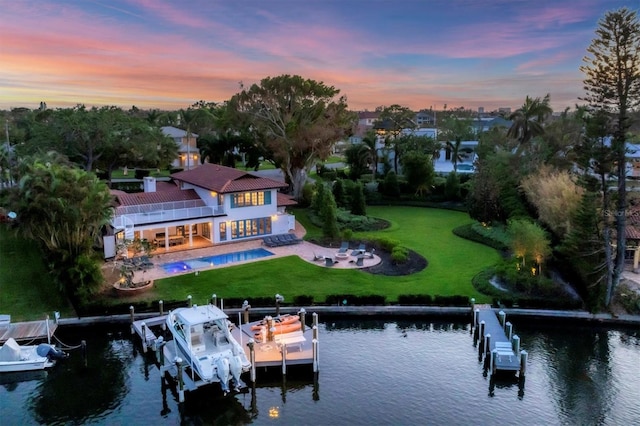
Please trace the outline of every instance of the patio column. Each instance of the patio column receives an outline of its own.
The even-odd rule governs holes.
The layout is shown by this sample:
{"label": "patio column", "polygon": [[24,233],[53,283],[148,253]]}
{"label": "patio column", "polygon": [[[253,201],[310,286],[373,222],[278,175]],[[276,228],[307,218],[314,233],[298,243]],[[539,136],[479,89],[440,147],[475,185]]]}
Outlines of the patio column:
{"label": "patio column", "polygon": [[640,260],[640,244],[635,248],[634,252],[633,267],[633,271],[636,272],[638,268]]}
{"label": "patio column", "polygon": [[188,224],[189,234],[189,247],[193,247],[193,226],[195,226],[191,223]]}
{"label": "patio column", "polygon": [[165,244],[164,245],[165,251],[169,251],[169,228],[165,226],[164,231]]}

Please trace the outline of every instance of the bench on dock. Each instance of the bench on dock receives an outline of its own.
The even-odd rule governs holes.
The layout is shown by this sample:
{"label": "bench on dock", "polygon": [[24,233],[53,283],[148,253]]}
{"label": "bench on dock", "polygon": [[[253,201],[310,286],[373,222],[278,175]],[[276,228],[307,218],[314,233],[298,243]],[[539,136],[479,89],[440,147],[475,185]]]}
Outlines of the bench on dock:
{"label": "bench on dock", "polygon": [[304,334],[301,330],[296,331],[282,334],[277,334],[273,337],[276,344],[290,346],[297,345],[301,351],[301,344],[306,341]]}

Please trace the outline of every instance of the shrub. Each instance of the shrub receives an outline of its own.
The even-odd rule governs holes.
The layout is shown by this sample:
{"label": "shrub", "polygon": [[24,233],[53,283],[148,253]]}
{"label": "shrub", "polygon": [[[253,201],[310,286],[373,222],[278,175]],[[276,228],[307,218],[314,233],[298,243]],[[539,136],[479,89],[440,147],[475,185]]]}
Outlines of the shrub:
{"label": "shrub", "polygon": [[401,243],[397,240],[385,237],[375,238],[374,240],[382,249],[386,251],[391,253],[392,252],[394,247],[398,246]]}
{"label": "shrub", "polygon": [[310,295],[298,295],[293,298],[293,304],[296,306],[304,307],[305,306],[312,306],[314,297]]}
{"label": "shrub", "polygon": [[135,178],[138,179],[142,179],[150,175],[150,170],[146,169],[136,169],[134,173]]}
{"label": "shrub", "polygon": [[398,295],[398,304],[403,305],[424,306],[428,306],[433,304],[433,299],[431,295],[425,294],[420,295]]}
{"label": "shrub", "polygon": [[409,256],[409,252],[407,248],[400,246],[394,246],[391,253],[391,258],[394,263],[397,264],[401,264],[407,262]]}

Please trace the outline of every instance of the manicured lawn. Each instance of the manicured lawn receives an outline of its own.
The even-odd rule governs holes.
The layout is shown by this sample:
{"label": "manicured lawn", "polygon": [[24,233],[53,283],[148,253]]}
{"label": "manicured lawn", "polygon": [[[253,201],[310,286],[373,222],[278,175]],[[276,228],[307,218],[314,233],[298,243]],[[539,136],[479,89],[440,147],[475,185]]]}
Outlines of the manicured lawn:
{"label": "manicured lawn", "polygon": [[[370,235],[385,235],[398,240],[405,246],[425,256],[430,264],[426,269],[414,275],[394,277],[369,274],[358,270],[330,269],[314,265],[294,256],[201,272],[198,276],[189,274],[156,281],[153,290],[131,300],[109,299],[112,303],[132,303],[140,300],[153,301],[185,300],[190,294],[196,304],[206,303],[214,293],[220,298],[233,298],[272,297],[277,293],[284,295],[286,302],[292,302],[296,295],[313,296],[315,301],[324,302],[326,296],[334,294],[385,295],[388,302],[395,302],[401,294],[464,295],[475,298],[478,303],[490,302],[490,298],[476,292],[471,283],[473,275],[498,262],[499,252],[486,246],[459,238],[451,232],[454,228],[472,221],[467,214],[448,210],[404,207],[368,207],[368,214],[391,221],[391,228]],[[0,313],[11,313],[13,321],[41,319],[57,310],[65,317],[74,315],[70,307],[52,285],[39,253],[33,246],[15,239],[4,228],[0,227]],[[309,223],[302,213],[297,216],[311,235],[320,235],[319,230]],[[362,239],[367,234],[355,234],[354,239]]]}
{"label": "manicured lawn", "polygon": [[[499,252],[485,246],[459,238],[451,232],[455,227],[472,222],[467,214],[448,210],[402,207],[370,207],[367,212],[372,216],[383,218],[391,222],[392,226],[387,230],[375,233],[379,235],[384,234],[401,241],[403,245],[424,255],[430,263],[426,269],[417,274],[395,277],[372,275],[362,271],[352,270],[329,269],[313,265],[295,256],[201,272],[198,276],[192,274],[182,275],[156,281],[154,289],[137,300],[185,300],[188,295],[192,295],[194,303],[205,303],[214,293],[220,298],[245,298],[251,301],[251,297],[272,297],[277,293],[282,294],[290,303],[296,295],[312,295],[316,301],[323,302],[327,295],[338,294],[371,295],[386,295],[388,302],[394,302],[401,294],[466,295],[476,298],[477,302],[489,302],[490,298],[476,292],[471,283],[473,276],[499,260]],[[361,238],[367,234],[356,234],[353,238]],[[305,227],[311,228],[310,224],[303,220]]]}
{"label": "manicured lawn", "polygon": [[74,315],[72,308],[60,294],[50,280],[47,269],[42,260],[41,254],[33,244],[16,238],[5,226],[0,226],[0,314],[10,314],[12,322],[44,319],[47,314],[52,320],[54,311],[59,311],[63,317],[69,317]]}

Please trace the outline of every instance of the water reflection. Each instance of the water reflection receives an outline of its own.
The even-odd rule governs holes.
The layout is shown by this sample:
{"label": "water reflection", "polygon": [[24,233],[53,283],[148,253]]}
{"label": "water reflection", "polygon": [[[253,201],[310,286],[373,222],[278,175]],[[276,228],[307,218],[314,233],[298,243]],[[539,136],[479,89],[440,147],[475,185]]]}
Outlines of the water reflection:
{"label": "water reflection", "polygon": [[37,392],[30,401],[30,408],[34,413],[34,418],[43,423],[60,422],[82,422],[86,419],[93,417],[97,414],[112,410],[119,405],[128,392],[126,381],[126,372],[133,359],[133,343],[127,339],[115,339],[113,340],[97,340],[87,347],[86,367],[82,357],[75,356],[58,363],[55,367],[49,370],[47,378],[41,382]]}
{"label": "water reflection", "polygon": [[558,328],[528,321],[515,322],[514,327],[521,340],[521,347],[529,353],[526,382],[487,375],[468,322],[427,318],[342,321],[336,318],[320,324],[320,374],[314,374],[310,369],[289,367],[285,378],[277,367],[269,371],[259,370],[257,383],[242,393],[223,397],[218,387],[211,386],[187,393],[185,403],[179,404],[175,386],[161,378],[152,353],[141,353],[138,339],[131,338],[127,326],[121,333],[109,327],[73,331],[59,330],[56,334],[64,341],[75,342],[87,338],[87,368],[77,352],[49,372],[23,377],[0,376],[0,417],[2,425],[61,424],[141,424],[160,423],[183,424],[323,424],[340,425],[415,424],[426,418],[430,424],[582,424],[640,424],[639,390],[640,334],[639,330],[612,330],[575,327]]}

